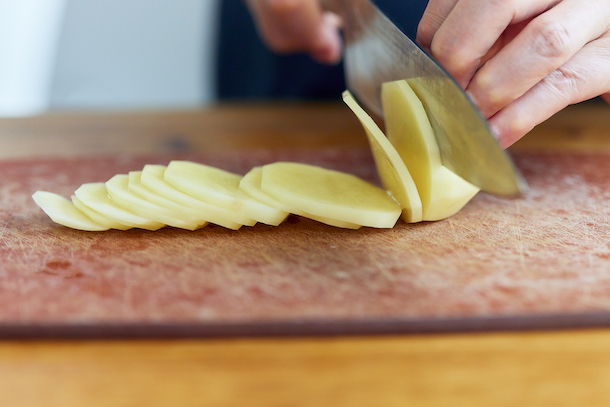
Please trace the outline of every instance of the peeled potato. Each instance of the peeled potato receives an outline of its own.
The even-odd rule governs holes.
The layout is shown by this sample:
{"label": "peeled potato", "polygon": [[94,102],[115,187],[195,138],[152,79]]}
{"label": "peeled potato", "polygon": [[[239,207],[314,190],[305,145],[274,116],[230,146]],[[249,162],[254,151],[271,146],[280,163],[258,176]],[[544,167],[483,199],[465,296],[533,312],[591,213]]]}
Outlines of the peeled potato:
{"label": "peeled potato", "polygon": [[479,189],[443,166],[437,142],[431,125],[425,110],[419,98],[406,81],[400,81],[384,83],[382,89],[382,101],[388,139],[405,163],[415,182],[421,199],[423,211],[423,220],[430,221],[444,219],[453,215],[458,211],[477,193]]}
{"label": "peeled potato", "polygon": [[121,223],[92,209],[84,204],[74,195],[71,198],[71,199],[74,206],[95,222],[110,229],[127,230],[133,228],[133,226],[128,226]]}
{"label": "peeled potato", "polygon": [[186,161],[172,161],[165,170],[164,179],[172,185],[186,193],[203,201],[234,212],[262,223],[273,225],[279,225],[286,217],[286,213],[252,198],[239,189],[239,184],[242,177],[238,175],[213,167],[202,164]]}
{"label": "peeled potato", "polygon": [[343,100],[355,114],[362,124],[367,135],[376,165],[379,176],[385,188],[388,190],[401,206],[403,213],[402,215],[404,220],[409,223],[422,221],[422,203],[416,186],[412,177],[403,160],[394,147],[372,119],[358,104],[349,91],[343,92]]}
{"label": "peeled potato", "polygon": [[263,166],[262,181],[261,186],[263,192],[295,211],[302,211],[318,216],[361,225],[380,228],[392,228],[401,214],[401,207],[390,197],[386,191],[367,182],[353,175],[305,164],[284,162],[279,162]]}
{"label": "peeled potato", "polygon": [[357,229],[361,227],[362,225],[341,221],[334,219],[318,216],[284,205],[262,191],[261,187],[262,179],[262,167],[254,167],[242,178],[239,185],[241,190],[242,190],[251,197],[257,200],[284,212],[288,216],[290,212],[300,216],[315,220],[319,222],[342,228]]}
{"label": "peeled potato", "polygon": [[278,226],[291,213],[334,226],[355,229],[365,226],[381,228],[392,228],[400,216],[407,222],[444,219],[456,213],[480,190],[442,165],[439,148],[431,125],[417,92],[423,91],[416,79],[386,83],[382,87],[382,99],[387,131],[387,138],[373,120],[359,105],[348,91],[344,92],[343,99],[360,121],[368,138],[380,178],[386,190],[381,189],[352,175],[304,164],[280,162],[254,168],[244,177],[214,167],[187,161],[172,161],[167,167],[160,165],[146,165],[143,170],[117,175],[105,183],[84,184],[75,191],[71,201],[50,192],[38,191],[32,198],[56,223],[83,230],[129,229],[134,227],[155,230],[167,225],[193,230],[212,223],[236,230],[245,225],[252,226],[257,222]]}
{"label": "peeled potato", "polygon": [[157,195],[171,201],[195,211],[199,219],[234,230],[237,230],[246,223],[253,224],[251,219],[228,210],[207,203],[193,197],[177,189],[166,181],[164,178],[166,167],[161,165],[146,165],[141,172],[141,181],[142,185]]}
{"label": "peeled potato", "polygon": [[114,203],[129,211],[145,218],[179,228],[190,230],[194,230],[206,225],[202,224],[192,221],[180,219],[182,217],[180,213],[174,212],[166,208],[145,200],[135,194],[128,189],[129,181],[129,176],[126,174],[118,174],[111,178],[106,184],[108,192]]}
{"label": "peeled potato", "polygon": [[61,225],[75,229],[87,231],[101,231],[108,230],[109,227],[101,225],[95,222],[74,206],[71,201],[59,195],[50,192],[42,191],[36,191],[32,197],[38,206],[55,222]]}
{"label": "peeled potato", "polygon": [[203,225],[209,222],[201,217],[201,213],[193,209],[169,199],[165,196],[157,194],[145,186],[141,183],[142,171],[131,171],[128,175],[128,188],[130,192],[149,202],[170,210],[175,217],[186,222],[191,222]]}
{"label": "peeled potato", "polygon": [[75,192],[76,197],[85,205],[98,212],[117,221],[123,225],[150,230],[157,230],[165,226],[163,223],[150,220],[137,215],[115,204],[110,198],[105,183],[87,183],[80,186]]}

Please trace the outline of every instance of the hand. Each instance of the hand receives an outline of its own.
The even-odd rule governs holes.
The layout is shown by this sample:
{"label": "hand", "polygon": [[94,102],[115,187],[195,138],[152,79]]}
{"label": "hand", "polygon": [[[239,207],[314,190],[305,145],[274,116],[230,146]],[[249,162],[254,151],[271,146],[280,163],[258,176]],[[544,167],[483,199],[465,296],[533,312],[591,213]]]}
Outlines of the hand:
{"label": "hand", "polygon": [[610,103],[610,2],[606,0],[486,0],[431,0],[419,25],[417,39],[456,79],[480,109],[504,147],[511,145],[537,125],[568,105],[600,95]]}
{"label": "hand", "polygon": [[279,53],[303,52],[307,53],[314,59],[322,63],[329,64],[338,63],[341,57],[341,40],[338,29],[340,21],[338,16],[328,11],[323,11],[319,0],[245,0],[257,24],[258,29],[261,36],[269,48]]}

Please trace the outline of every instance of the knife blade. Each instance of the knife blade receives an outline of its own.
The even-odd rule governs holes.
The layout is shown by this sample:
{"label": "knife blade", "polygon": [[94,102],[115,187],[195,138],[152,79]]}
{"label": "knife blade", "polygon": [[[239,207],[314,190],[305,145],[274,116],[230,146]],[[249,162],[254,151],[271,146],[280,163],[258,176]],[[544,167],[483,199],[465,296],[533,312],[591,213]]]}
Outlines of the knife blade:
{"label": "knife blade", "polygon": [[369,0],[326,0],[323,6],[341,17],[345,48],[344,62],[348,89],[373,113],[382,116],[381,97],[381,87],[384,82],[405,79],[415,79],[417,84],[415,90],[425,108],[435,133],[441,154],[443,165],[486,192],[503,196],[517,196],[527,188],[526,183],[507,152],[503,150],[492,134],[484,118],[455,80],[418,45],[410,39]]}

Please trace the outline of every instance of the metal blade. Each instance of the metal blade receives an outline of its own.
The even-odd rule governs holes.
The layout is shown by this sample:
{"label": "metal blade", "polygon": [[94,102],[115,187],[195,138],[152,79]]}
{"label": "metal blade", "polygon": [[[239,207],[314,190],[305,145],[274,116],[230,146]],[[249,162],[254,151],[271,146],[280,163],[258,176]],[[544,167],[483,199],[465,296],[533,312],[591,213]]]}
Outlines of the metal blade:
{"label": "metal blade", "polygon": [[485,120],[460,87],[433,59],[399,29],[374,5],[368,0],[328,0],[324,5],[342,18],[345,44],[345,67],[348,87],[369,110],[381,116],[381,86],[384,82],[405,79],[418,78],[416,92],[422,101],[432,125],[440,148],[443,165],[484,191],[497,195],[512,196],[520,194],[526,187],[526,183],[508,155],[493,137]]}

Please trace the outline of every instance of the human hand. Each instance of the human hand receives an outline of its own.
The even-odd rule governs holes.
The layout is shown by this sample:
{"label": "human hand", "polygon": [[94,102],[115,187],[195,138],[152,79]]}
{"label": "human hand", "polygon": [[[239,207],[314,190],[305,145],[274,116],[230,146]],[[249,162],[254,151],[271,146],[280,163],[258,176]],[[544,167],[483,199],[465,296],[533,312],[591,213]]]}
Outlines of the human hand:
{"label": "human hand", "polygon": [[430,0],[418,29],[417,41],[427,48],[467,92],[489,122],[490,126],[504,147],[511,145],[537,125],[568,105],[601,95],[610,104],[610,2],[606,0],[515,0],[511,1],[493,0],[486,1],[470,0]]}
{"label": "human hand", "polygon": [[326,64],[333,64],[338,63],[341,57],[341,40],[338,29],[341,21],[336,14],[323,10],[319,0],[245,0],[256,22],[260,34],[268,47],[273,50],[280,53],[305,52],[319,62]]}

